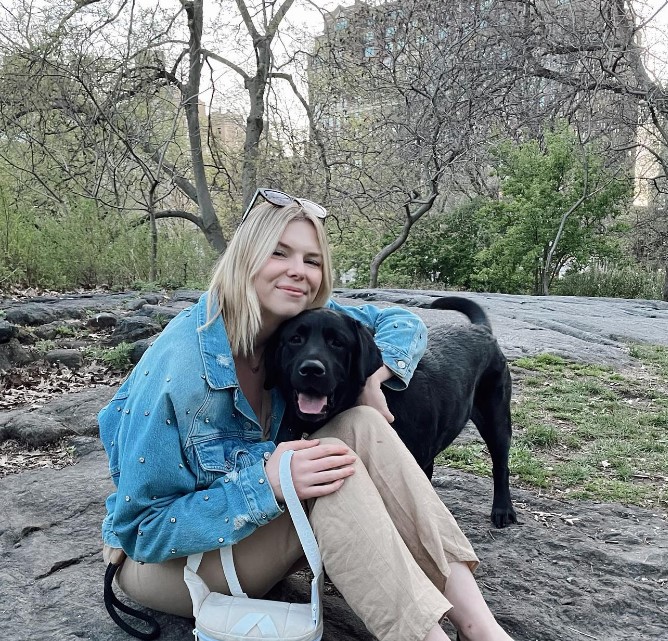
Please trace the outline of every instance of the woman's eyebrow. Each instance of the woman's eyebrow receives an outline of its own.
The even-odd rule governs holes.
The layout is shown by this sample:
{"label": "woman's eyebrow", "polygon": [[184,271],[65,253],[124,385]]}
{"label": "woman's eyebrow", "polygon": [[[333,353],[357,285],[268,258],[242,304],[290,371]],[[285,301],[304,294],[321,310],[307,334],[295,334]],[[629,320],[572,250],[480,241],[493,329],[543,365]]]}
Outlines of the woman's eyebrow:
{"label": "woman's eyebrow", "polygon": [[[279,241],[277,245],[277,249],[278,248],[293,250],[294,248],[290,245],[283,242]],[[305,252],[305,255],[311,256],[322,257],[322,252],[318,250],[314,251],[309,251]]]}

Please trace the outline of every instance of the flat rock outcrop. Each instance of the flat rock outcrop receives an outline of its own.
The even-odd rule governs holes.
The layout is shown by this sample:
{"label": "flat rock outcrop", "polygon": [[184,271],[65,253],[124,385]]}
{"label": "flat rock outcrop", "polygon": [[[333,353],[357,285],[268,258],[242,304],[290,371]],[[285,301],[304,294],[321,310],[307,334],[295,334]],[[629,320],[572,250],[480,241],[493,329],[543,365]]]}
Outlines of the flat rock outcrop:
{"label": "flat rock outcrop", "polygon": [[[438,467],[434,485],[472,541],[482,561],[476,577],[493,611],[517,641],[563,641],[582,638],[610,641],[661,641],[668,630],[668,545],[666,519],[645,510],[613,504],[557,501],[522,490],[513,491],[521,524],[497,531],[488,522],[491,497],[491,480]],[[75,437],[71,444],[77,451],[77,463],[60,470],[46,469],[29,471],[0,480],[0,627],[9,640],[124,641],[130,638],[109,619],[102,602],[103,566],[99,533],[105,499],[112,486],[107,473],[106,458],[96,437]],[[325,596],[325,641],[369,641],[371,637],[340,597],[331,592]],[[191,635],[192,621],[158,614],[163,641],[182,641]],[[297,575],[282,587],[284,598],[307,601],[307,580]]]}
{"label": "flat rock outcrop", "polygon": [[[476,576],[492,610],[516,641],[661,641],[668,638],[668,526],[667,515],[622,505],[548,499],[539,492],[512,488],[520,524],[498,531],[490,525],[491,479],[437,467],[434,481],[438,494],[455,515],[483,561]],[[105,456],[97,437],[96,413],[112,396],[116,387],[101,385],[0,413],[0,443],[10,438],[32,448],[66,440],[74,453],[76,463],[60,469],[32,469],[0,479],[0,627],[9,640],[122,641],[130,638],[109,619],[102,603],[103,564],[101,557],[100,523],[104,513],[104,500],[112,488]],[[509,358],[548,351],[580,360],[623,367],[630,364],[628,341],[668,344],[668,303],[653,301],[462,294],[480,302],[488,311],[501,347]],[[93,340],[106,345],[122,318],[144,317],[157,332],[177,311],[197,299],[199,292],[182,290],[170,296],[135,292],[25,301],[0,300],[0,370],[34,360],[34,329],[50,323],[57,341],[59,322],[94,330]],[[466,322],[459,314],[426,309],[429,300],[443,292],[345,290],[337,293],[341,302],[411,305],[429,324]],[[325,641],[371,641],[370,634],[331,587],[325,596]],[[164,641],[191,639],[192,621],[158,614]],[[298,574],[275,591],[288,600],[307,600],[308,581]],[[152,338],[144,338],[133,344],[138,356]],[[453,639],[455,631],[445,622],[444,627]]]}

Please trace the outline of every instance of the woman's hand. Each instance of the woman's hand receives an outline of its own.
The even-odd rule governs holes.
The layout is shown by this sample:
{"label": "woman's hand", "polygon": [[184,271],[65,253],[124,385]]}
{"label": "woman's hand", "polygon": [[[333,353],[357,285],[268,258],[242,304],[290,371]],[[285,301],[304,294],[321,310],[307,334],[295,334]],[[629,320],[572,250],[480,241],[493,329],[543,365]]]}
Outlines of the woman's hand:
{"label": "woman's hand", "polygon": [[388,423],[392,423],[395,419],[388,407],[386,399],[381,387],[381,383],[393,376],[392,371],[385,365],[383,365],[367,379],[366,383],[357,401],[357,405],[366,405],[378,410]]}
{"label": "woman's hand", "polygon": [[270,484],[278,501],[282,503],[284,499],[279,480],[279,463],[281,455],[288,450],[295,450],[291,463],[292,478],[298,498],[302,500],[323,496],[337,491],[343,484],[345,479],[354,473],[353,464],[357,457],[348,447],[342,444],[326,444],[320,445],[319,439],[309,440],[289,441],[279,444],[265,465],[265,471]]}

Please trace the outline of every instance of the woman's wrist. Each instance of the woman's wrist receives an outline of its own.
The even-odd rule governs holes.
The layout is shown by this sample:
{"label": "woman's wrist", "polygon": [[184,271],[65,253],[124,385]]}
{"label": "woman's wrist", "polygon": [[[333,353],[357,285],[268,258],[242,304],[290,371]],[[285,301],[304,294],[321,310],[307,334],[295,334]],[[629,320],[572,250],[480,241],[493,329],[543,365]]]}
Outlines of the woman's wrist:
{"label": "woman's wrist", "polygon": [[394,374],[390,368],[384,364],[371,376],[380,383],[379,384],[384,382],[388,380],[394,376]]}

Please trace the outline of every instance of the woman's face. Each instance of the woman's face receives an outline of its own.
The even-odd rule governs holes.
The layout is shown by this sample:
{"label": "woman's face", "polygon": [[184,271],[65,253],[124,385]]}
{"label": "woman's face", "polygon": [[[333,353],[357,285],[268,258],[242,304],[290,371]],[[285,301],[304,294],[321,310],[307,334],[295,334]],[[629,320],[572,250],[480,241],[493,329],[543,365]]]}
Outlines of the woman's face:
{"label": "woman's face", "polygon": [[322,282],[322,255],[315,230],[311,222],[306,220],[297,220],[289,223],[280,239],[276,249],[255,277],[255,286],[261,307],[264,326],[276,326],[281,322],[294,316],[308,308],[315,298]]}

